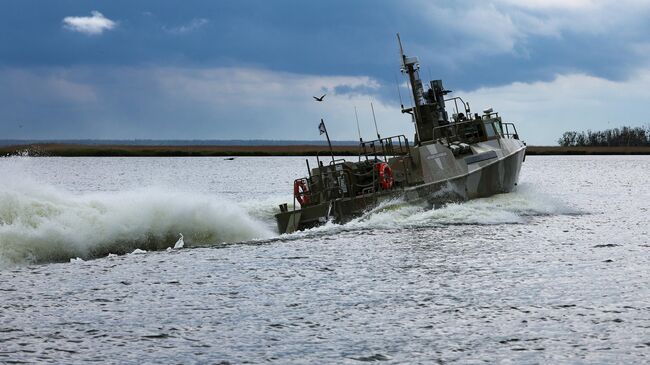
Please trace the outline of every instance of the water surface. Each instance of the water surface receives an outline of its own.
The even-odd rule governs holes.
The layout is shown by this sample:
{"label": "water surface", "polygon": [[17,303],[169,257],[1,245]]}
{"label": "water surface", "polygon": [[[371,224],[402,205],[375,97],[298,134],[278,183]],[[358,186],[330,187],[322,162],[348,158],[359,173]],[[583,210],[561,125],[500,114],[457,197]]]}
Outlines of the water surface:
{"label": "water surface", "polygon": [[[231,161],[215,158],[0,158],[0,293],[0,362],[217,363],[361,363],[369,361],[396,364],[433,363],[645,363],[650,352],[649,251],[648,225],[650,157],[527,157],[517,192],[431,210],[393,202],[343,226],[331,224],[305,232],[278,237],[272,216],[281,202],[290,202],[292,180],[305,174],[304,158],[239,158]],[[182,232],[187,248],[169,251]]]}

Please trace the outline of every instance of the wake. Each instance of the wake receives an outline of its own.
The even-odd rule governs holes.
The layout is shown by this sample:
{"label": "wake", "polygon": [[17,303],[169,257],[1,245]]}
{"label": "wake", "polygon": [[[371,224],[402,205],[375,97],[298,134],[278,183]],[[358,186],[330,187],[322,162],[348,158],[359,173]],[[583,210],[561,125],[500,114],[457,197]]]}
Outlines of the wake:
{"label": "wake", "polygon": [[532,216],[572,215],[583,214],[578,210],[569,206],[565,203],[535,190],[534,186],[524,184],[519,186],[514,192],[495,195],[491,197],[450,204],[434,209],[425,204],[416,204],[405,202],[400,199],[386,202],[368,212],[362,216],[342,225],[329,222],[322,226],[282,236],[288,239],[298,239],[311,236],[315,236],[347,231],[376,229],[381,230],[409,229],[457,225],[487,225],[510,224],[526,224]]}
{"label": "wake", "polygon": [[525,224],[530,216],[567,214],[579,213],[561,202],[535,191],[534,186],[520,185],[516,192],[450,205],[437,209],[408,203],[398,200],[385,203],[373,209],[362,216],[342,225],[331,223],[302,232],[278,235],[275,226],[274,214],[278,212],[277,199],[245,201],[236,203],[213,194],[185,192],[153,187],[124,191],[75,194],[10,172],[0,177],[0,269],[18,265],[53,262],[64,262],[78,258],[84,260],[142,250],[148,251],[187,247],[223,245],[228,243],[288,241],[357,230],[389,230],[465,224],[489,225],[494,224]]}
{"label": "wake", "polygon": [[27,181],[11,184],[5,184],[0,192],[0,268],[21,264],[67,261],[71,258],[89,259],[114,254],[123,254],[136,250],[160,250],[175,246],[182,231],[185,245],[191,246],[195,244],[210,245],[269,238],[275,235],[269,224],[251,216],[245,209],[232,202],[214,195],[169,191],[157,188],[148,188],[130,191],[76,195],[50,186]]}

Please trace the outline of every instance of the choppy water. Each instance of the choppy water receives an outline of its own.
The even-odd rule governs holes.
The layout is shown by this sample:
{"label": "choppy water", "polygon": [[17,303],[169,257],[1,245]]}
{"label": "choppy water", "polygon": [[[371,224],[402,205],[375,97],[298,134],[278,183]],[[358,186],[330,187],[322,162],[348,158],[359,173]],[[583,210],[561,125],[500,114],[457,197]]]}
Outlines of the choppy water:
{"label": "choppy water", "polygon": [[[391,363],[645,363],[650,353],[650,318],[649,157],[527,157],[517,192],[431,210],[394,201],[344,226],[330,224],[310,231],[277,237],[272,217],[278,203],[289,201],[293,179],[305,173],[303,158],[238,158],[232,162],[217,158],[0,158],[0,362],[213,363],[361,363],[369,361]],[[186,248],[169,251],[182,232]]]}

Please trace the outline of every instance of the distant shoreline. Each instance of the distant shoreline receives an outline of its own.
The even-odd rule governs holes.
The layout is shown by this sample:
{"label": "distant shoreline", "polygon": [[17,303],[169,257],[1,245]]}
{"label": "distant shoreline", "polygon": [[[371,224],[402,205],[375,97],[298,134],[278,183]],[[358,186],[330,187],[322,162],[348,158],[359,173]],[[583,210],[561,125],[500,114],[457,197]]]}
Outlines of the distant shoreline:
{"label": "distant shoreline", "polygon": [[[242,156],[306,156],[325,155],[329,154],[328,146],[318,145],[227,145],[211,146],[207,145],[185,146],[176,145],[172,146],[110,145],[54,144],[53,144],[32,144],[0,147],[0,156],[21,155],[52,157],[193,157],[204,157],[213,156],[217,157]],[[527,155],[533,156],[538,155],[650,155],[650,147],[570,147],[548,146],[527,146]],[[357,156],[359,151],[357,145],[334,145],[333,150],[336,155],[343,156]]]}
{"label": "distant shoreline", "polygon": [[598,146],[594,147],[590,146],[580,147],[579,146],[573,147],[547,146],[527,146],[527,155],[650,155],[650,146],[638,147],[627,146],[619,147],[602,147]]}

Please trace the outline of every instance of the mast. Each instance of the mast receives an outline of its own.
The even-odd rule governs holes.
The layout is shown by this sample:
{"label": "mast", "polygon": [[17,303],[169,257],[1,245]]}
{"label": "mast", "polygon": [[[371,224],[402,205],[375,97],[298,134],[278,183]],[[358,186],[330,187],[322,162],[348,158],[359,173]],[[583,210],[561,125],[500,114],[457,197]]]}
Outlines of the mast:
{"label": "mast", "polygon": [[414,106],[408,109],[402,109],[402,112],[412,114],[416,125],[416,134],[418,138],[417,144],[434,140],[434,128],[448,123],[448,117],[445,109],[444,96],[451,91],[444,90],[441,80],[434,80],[430,82],[429,88],[425,91],[424,87],[419,75],[420,64],[417,57],[407,57],[404,52],[399,33],[397,33],[397,37],[400,51],[401,61],[401,72],[408,75]]}

